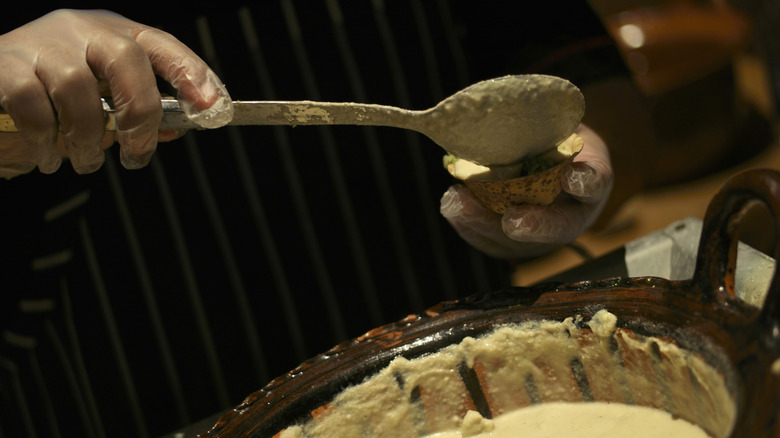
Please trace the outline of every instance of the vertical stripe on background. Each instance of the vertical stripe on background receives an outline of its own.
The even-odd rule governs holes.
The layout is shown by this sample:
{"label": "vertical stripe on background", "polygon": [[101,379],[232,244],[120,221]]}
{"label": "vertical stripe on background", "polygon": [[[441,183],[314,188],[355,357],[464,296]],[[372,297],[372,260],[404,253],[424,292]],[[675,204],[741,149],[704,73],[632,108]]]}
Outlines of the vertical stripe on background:
{"label": "vertical stripe on background", "polygon": [[[470,75],[465,55],[457,36],[455,24],[447,0],[436,0],[436,9],[443,28],[445,37],[454,63],[452,70],[456,71],[458,88],[464,88],[470,84]],[[485,256],[470,246],[468,250],[477,290],[484,291],[491,290],[492,286],[487,270]],[[430,48],[426,50],[426,60],[431,59],[429,67],[436,70],[429,75],[432,87],[436,92],[433,97],[437,102],[444,98],[440,83],[441,73],[438,66],[434,61],[436,59]],[[412,5],[423,41],[429,41],[431,37],[431,32],[428,26],[424,25],[430,21],[423,18],[424,10],[421,6],[420,0],[412,0]],[[429,42],[422,47],[432,46]]]}
{"label": "vertical stripe on background", "polygon": [[161,160],[157,159],[150,163],[163,205],[164,211],[175,247],[176,254],[184,281],[186,290],[198,329],[206,358],[206,362],[210,369],[213,387],[216,393],[219,406],[226,407],[230,405],[230,398],[227,392],[224,375],[220,364],[216,346],[201,297],[192,262],[189,255],[186,241],[179,217]]}
{"label": "vertical stripe on background", "polygon": [[157,305],[155,288],[150,276],[149,270],[123,190],[115,161],[111,154],[107,154],[104,165],[113,199],[115,203],[124,233],[139,281],[141,294],[143,298],[148,312],[147,316],[155,334],[154,342],[157,346],[162,363],[162,368],[165,374],[174,402],[173,410],[181,421],[187,423],[191,421],[186,406],[186,402],[166,331],[163,322],[163,318]]}
{"label": "vertical stripe on background", "polygon": [[84,251],[87,265],[93,284],[107,332],[111,344],[110,348],[114,355],[122,384],[127,396],[131,417],[139,437],[148,437],[149,435],[130,367],[127,361],[125,349],[123,345],[109,299],[109,294],[106,289],[98,259],[86,221],[81,219],[78,225],[81,241]]}
{"label": "vertical stripe on background", "polygon": [[[420,309],[424,307],[418,280],[416,276],[406,239],[402,226],[397,206],[393,198],[393,194],[376,131],[373,127],[365,126],[361,128],[365,136],[370,162],[378,188],[379,198],[385,211],[399,267],[399,272],[412,309]],[[327,3],[332,20],[336,20],[336,25],[337,46],[351,86],[354,97],[357,102],[367,102],[367,95],[348,40],[341,29],[343,22],[338,5],[334,0]]]}
{"label": "vertical stripe on background", "polygon": [[[421,151],[423,147],[422,138],[419,134],[408,131],[407,136],[408,151],[418,186],[419,202],[433,250],[434,261],[446,299],[457,299],[457,293],[452,268],[444,246],[443,236],[439,224],[438,208],[433,204],[437,198],[433,196],[428,177],[428,168],[429,164],[424,161]],[[418,0],[412,0],[411,5],[417,28],[417,34],[421,42],[432,99],[435,103],[443,98],[440,75],[430,33],[428,21],[424,14],[424,9]],[[374,2],[374,6],[377,11],[376,15],[389,61],[392,66],[391,71],[396,89],[396,94],[399,98],[402,106],[411,109],[411,100],[409,90],[403,78],[401,57],[394,39],[392,28],[387,21],[384,11],[384,7],[380,7],[380,2]]]}
{"label": "vertical stripe on background", "polygon": [[[277,294],[280,300],[288,331],[290,335],[293,349],[297,360],[302,361],[307,357],[307,353],[304,335],[302,331],[300,319],[280,255],[267,219],[254,176],[243,144],[238,145],[231,141],[236,159],[237,168],[245,190],[248,205],[254,221],[267,262],[272,273]],[[247,8],[243,8],[238,11],[241,28],[249,50],[249,57],[257,73],[259,81],[264,91],[265,97],[270,99],[273,94],[261,46],[256,34],[251,14]],[[288,143],[279,147],[289,147]],[[275,133],[281,131],[277,126]],[[241,134],[236,132],[236,136]]]}
{"label": "vertical stripe on background", "polygon": [[[319,287],[330,322],[331,328],[336,339],[346,339],[347,335],[344,320],[337,298],[312,221],[312,218],[307,205],[300,175],[297,169],[292,152],[292,148],[282,130],[274,131],[281,135],[284,141],[278,143],[280,155],[290,189],[293,194],[292,198],[312,262],[315,276],[318,280]],[[291,3],[283,0],[282,5],[283,17],[295,50],[295,54],[300,60],[301,50],[300,29]],[[304,70],[304,78],[307,76]]]}
{"label": "vertical stripe on background", "polygon": [[47,320],[45,324],[45,331],[46,335],[54,349],[55,354],[59,360],[59,364],[65,377],[67,385],[70,389],[74,404],[80,418],[83,428],[82,433],[84,438],[97,438],[96,427],[92,424],[99,419],[90,417],[90,410],[87,405],[84,392],[79,383],[74,366],[68,356],[68,352],[59,334],[50,320]]}
{"label": "vertical stripe on background", "polygon": [[[38,388],[38,396],[44,412],[38,412],[44,416],[47,424],[50,436],[54,438],[59,438],[62,436],[60,431],[51,397],[46,384],[45,379],[38,360],[35,347],[27,350],[29,361],[29,369],[34,379],[35,383]],[[43,427],[42,423],[40,426]]]}
{"label": "vertical stripe on background", "polygon": [[[199,152],[195,136],[189,135],[184,138],[188,155],[196,178],[196,182],[214,231],[220,254],[225,266],[236,303],[236,307],[247,339],[247,346],[254,365],[255,372],[260,382],[265,382],[269,378],[265,359],[263,354],[256,323],[250,306],[245,285],[238,268],[238,263],[225,227],[218,203],[211,187],[206,170]],[[197,22],[198,33],[205,52],[206,58],[217,70],[219,66],[206,17],[200,17]]]}
{"label": "vertical stripe on background", "polygon": [[[365,300],[370,320],[375,325],[384,321],[375,280],[369,265],[369,261],[354,209],[354,204],[351,198],[339,156],[339,150],[331,129],[322,126],[318,128],[323,144],[326,160],[331,178],[334,184],[334,191],[342,218],[345,224],[344,228],[347,234],[347,239],[355,266],[362,294]],[[314,99],[320,99],[320,92],[302,40],[302,36],[299,32],[295,32],[296,53],[299,66],[304,77],[306,93]],[[289,14],[294,14],[291,4]]]}
{"label": "vertical stripe on background", "polygon": [[[21,384],[19,377],[19,371],[17,365],[12,361],[0,356],[0,370],[5,371],[6,376],[5,380],[9,383],[11,396],[16,402],[23,427],[26,432],[28,437],[33,438],[37,436],[36,432],[25,394],[25,391]],[[12,419],[13,422],[18,419]],[[0,423],[0,430],[2,425]]]}
{"label": "vertical stripe on background", "polygon": [[72,357],[74,374],[80,388],[83,393],[87,411],[92,421],[91,423],[95,430],[95,435],[99,438],[104,438],[106,437],[104,424],[100,415],[90,381],[88,376],[76,327],[72,308],[69,289],[67,281],[63,278],[60,283],[60,290],[63,324],[65,328],[65,335],[67,342],[70,346],[70,350],[65,353]]}
{"label": "vertical stripe on background", "polygon": [[464,88],[471,83],[470,75],[468,65],[465,54],[458,39],[456,28],[451,12],[448,0],[435,0],[438,14],[441,19],[444,31],[444,36],[447,42],[454,61],[454,65],[453,69],[457,75],[459,88]]}

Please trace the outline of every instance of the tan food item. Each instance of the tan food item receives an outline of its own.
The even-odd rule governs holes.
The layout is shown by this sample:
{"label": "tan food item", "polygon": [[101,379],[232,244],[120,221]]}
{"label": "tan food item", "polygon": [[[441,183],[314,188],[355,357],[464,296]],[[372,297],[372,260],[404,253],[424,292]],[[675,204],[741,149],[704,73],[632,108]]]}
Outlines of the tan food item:
{"label": "tan food item", "polygon": [[[486,166],[461,159],[451,154],[444,157],[444,165],[455,178],[462,180],[482,203],[496,213],[503,214],[508,206],[525,204],[546,205],[552,203],[561,191],[560,178],[565,167],[582,148],[582,139],[574,133],[583,117],[585,105],[581,91],[571,83],[562,79],[543,75],[527,75],[526,86],[518,90],[516,98],[522,98],[530,112],[516,128],[523,133],[523,141],[517,144],[515,150],[522,151],[520,162],[502,165]],[[494,132],[497,137],[502,132]]]}
{"label": "tan food item", "polygon": [[566,167],[580,151],[583,146],[583,139],[576,134],[572,134],[553,150],[512,165],[489,168],[460,160],[450,160],[447,167],[451,174],[462,181],[482,203],[496,213],[503,214],[508,207],[525,204],[538,205],[550,205],[561,192],[561,176]]}
{"label": "tan food item", "polygon": [[[669,339],[641,336],[617,326],[617,317],[606,310],[600,310],[587,322],[577,315],[560,322],[546,320],[499,326],[494,331],[479,337],[466,337],[461,342],[424,356],[411,359],[398,357],[379,373],[343,391],[318,410],[311,420],[288,428],[280,434],[281,438],[305,437],[312,438],[393,437],[526,436],[544,426],[538,424],[561,420],[550,418],[569,412],[571,421],[593,426],[591,414],[608,415],[600,422],[619,429],[624,418],[637,416],[631,407],[645,407],[674,428],[688,428],[702,433],[657,435],[695,438],[709,435],[716,438],[728,437],[736,417],[736,406],[726,383],[727,377],[711,366],[699,355],[683,349]],[[527,415],[527,409],[537,409],[536,423],[524,426],[511,426],[514,435],[498,435],[514,417]],[[583,437],[621,436],[596,432],[576,434]],[[478,382],[480,397],[475,396],[474,379]],[[491,419],[477,412],[489,411]],[[583,380],[587,381],[587,391],[583,390]]]}

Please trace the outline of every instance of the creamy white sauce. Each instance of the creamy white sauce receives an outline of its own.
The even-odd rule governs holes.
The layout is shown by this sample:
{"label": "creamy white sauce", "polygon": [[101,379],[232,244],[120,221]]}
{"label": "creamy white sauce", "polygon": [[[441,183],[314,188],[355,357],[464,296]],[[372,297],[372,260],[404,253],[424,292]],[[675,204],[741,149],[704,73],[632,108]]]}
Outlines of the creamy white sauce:
{"label": "creamy white sauce", "polygon": [[430,122],[426,126],[426,134],[433,139],[442,138],[447,142],[439,142],[449,153],[482,164],[511,164],[530,156],[543,153],[569,136],[577,127],[584,114],[585,108],[584,96],[576,86],[561,78],[542,75],[520,75],[498,78],[479,82],[444,100],[434,108]]}
{"label": "creamy white sauce", "polygon": [[[287,428],[281,438],[419,437],[504,436],[555,436],[557,428],[578,425],[577,437],[624,436],[661,436],[704,437],[704,429],[716,438],[728,437],[734,423],[736,408],[723,375],[697,355],[682,349],[673,342],[655,337],[641,337],[627,330],[618,328],[616,315],[600,309],[587,323],[577,316],[560,321],[536,321],[497,327],[493,332],[477,338],[467,337],[459,343],[415,359],[397,358],[375,376],[344,390],[307,422]],[[462,377],[463,366],[475,373],[494,420],[481,417]],[[642,420],[695,432],[667,432],[663,435],[637,435],[653,429],[636,424]],[[578,362],[588,381],[588,398],[573,373],[572,362]],[[674,420],[668,411],[699,426]],[[621,428],[633,429],[630,435],[620,435]],[[544,430],[551,431],[546,435],[531,435]],[[498,434],[511,429],[514,435]],[[529,390],[528,380],[533,380],[533,388]],[[581,432],[594,427],[591,434]]]}
{"label": "creamy white sauce", "polygon": [[[444,160],[446,168],[451,175],[461,180],[492,181],[502,181],[511,179],[520,176],[529,161],[525,159],[514,164],[487,166],[449,155]],[[577,134],[572,134],[560,143],[541,154],[527,157],[527,158],[547,161],[551,163],[559,163],[564,160],[579,152],[582,148],[581,139]]]}
{"label": "creamy white sauce", "polygon": [[[576,437],[581,438],[603,438],[620,437],[643,438],[708,438],[707,434],[699,427],[681,419],[675,419],[667,412],[645,407],[613,403],[568,403],[557,402],[537,405],[517,410],[500,416],[493,420],[486,420],[473,411],[468,423],[465,418],[461,429],[428,435],[428,438],[513,438],[521,436],[525,438]],[[475,414],[481,420],[474,419]]]}

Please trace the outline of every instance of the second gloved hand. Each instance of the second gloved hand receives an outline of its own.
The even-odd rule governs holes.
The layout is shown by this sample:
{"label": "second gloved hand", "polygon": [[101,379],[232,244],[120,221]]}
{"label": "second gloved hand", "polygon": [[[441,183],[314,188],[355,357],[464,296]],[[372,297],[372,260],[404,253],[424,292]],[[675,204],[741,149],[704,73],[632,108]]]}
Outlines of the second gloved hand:
{"label": "second gloved hand", "polygon": [[440,211],[461,237],[478,250],[495,257],[506,258],[528,258],[542,255],[573,241],[593,224],[604,207],[612,188],[613,174],[607,147],[599,136],[585,125],[581,125],[576,132],[585,140],[583,149],[564,174],[561,182],[564,193],[552,204],[547,206],[522,205],[510,208],[502,215],[496,214],[481,204],[464,185],[453,185],[442,197]]}

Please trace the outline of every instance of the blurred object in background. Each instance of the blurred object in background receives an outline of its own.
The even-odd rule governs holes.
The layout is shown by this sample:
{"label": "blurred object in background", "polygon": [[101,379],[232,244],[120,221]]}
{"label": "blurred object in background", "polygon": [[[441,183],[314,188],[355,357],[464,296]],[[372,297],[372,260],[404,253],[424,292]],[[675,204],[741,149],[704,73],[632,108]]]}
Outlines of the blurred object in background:
{"label": "blurred object in background", "polygon": [[[690,216],[702,218],[708,201],[727,178],[737,172],[756,167],[780,168],[780,152],[777,147],[780,122],[777,111],[780,100],[780,0],[637,0],[628,2],[619,0],[589,0],[617,44],[638,88],[644,95],[649,106],[656,138],[651,156],[643,156],[640,150],[614,151],[625,154],[637,154],[643,169],[623,169],[624,173],[643,177],[644,190],[632,193],[613,217],[603,218],[594,229],[580,237],[574,244],[546,257],[521,264],[515,269],[514,284],[532,284],[593,258],[603,256],[629,242]],[[777,237],[772,234],[764,211],[758,207],[749,212],[747,231],[740,238],[763,253],[774,247]],[[626,189],[616,184],[615,192]]]}
{"label": "blurred object in background", "polygon": [[776,123],[778,122],[776,109],[780,106],[780,1],[774,0],[731,0],[730,4],[742,11],[750,20],[753,26],[753,39],[751,49],[760,60],[767,76],[766,80],[770,93],[762,95],[766,101],[767,109],[772,111]]}
{"label": "blurred object in background", "polygon": [[692,180],[733,166],[755,156],[773,141],[772,124],[775,118],[776,97],[767,60],[770,53],[761,41],[770,39],[746,9],[720,0],[646,0],[625,3],[612,0],[591,0],[618,46],[637,86],[647,97],[653,115],[657,136],[658,158],[647,185],[651,188]]}
{"label": "blurred object in background", "polygon": [[674,0],[648,0],[641,2],[616,2],[612,0],[592,0],[594,7],[600,14],[608,30],[616,41],[639,88],[648,96],[655,96],[688,84],[717,71],[731,63],[735,54],[745,51],[750,45],[752,24],[746,15],[727,4],[718,1]]}

